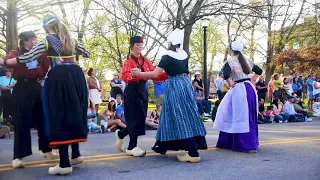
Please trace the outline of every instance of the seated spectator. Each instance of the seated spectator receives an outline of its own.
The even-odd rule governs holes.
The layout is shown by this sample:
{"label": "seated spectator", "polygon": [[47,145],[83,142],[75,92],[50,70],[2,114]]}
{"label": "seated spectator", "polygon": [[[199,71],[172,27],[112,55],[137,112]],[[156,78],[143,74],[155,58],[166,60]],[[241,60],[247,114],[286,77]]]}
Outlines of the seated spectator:
{"label": "seated spectator", "polygon": [[9,136],[10,128],[10,127],[3,125],[2,124],[1,120],[0,123],[0,139],[4,139],[8,133]]}
{"label": "seated spectator", "polygon": [[266,119],[265,117],[265,123],[270,123],[274,122],[274,116],[272,108],[272,106],[268,106],[266,113],[265,111],[265,115]]}
{"label": "seated spectator", "polygon": [[318,117],[320,117],[320,97],[318,97],[313,105],[313,116]]}
{"label": "seated spectator", "polygon": [[88,98],[88,102],[87,119],[88,119],[87,122],[87,127],[88,125],[89,132],[93,132],[96,131],[101,132],[101,130],[100,126],[96,124],[97,122],[97,114],[95,110],[95,108],[91,100],[89,99]]}
{"label": "seated spectator", "polygon": [[199,92],[195,91],[194,92],[194,96],[196,100],[196,103],[198,107],[198,112],[199,110],[200,115],[202,115],[206,117],[209,117],[210,116],[211,106],[211,102],[209,100],[205,100],[204,98],[200,96]]}
{"label": "seated spectator", "polygon": [[215,120],[217,111],[219,106],[221,102],[221,100],[217,100],[215,103],[214,107],[212,111],[212,115],[211,118],[214,123]]}
{"label": "seated spectator", "polygon": [[283,108],[282,104],[281,104],[279,99],[274,99],[272,102],[272,109],[274,116],[274,122],[278,123],[287,122],[288,122],[289,116],[289,114],[285,113]]}
{"label": "seated spectator", "polygon": [[300,113],[304,115],[306,119],[306,121],[311,121],[313,120],[309,117],[308,113],[308,110],[307,109],[303,109],[303,107],[299,104],[301,104],[300,100],[297,98],[295,98],[294,101],[294,108],[297,113]]}
{"label": "seated spectator", "polygon": [[122,104],[122,96],[123,95],[120,94],[116,95],[116,106],[117,106],[121,104]]}
{"label": "seated spectator", "polygon": [[115,117],[116,119],[120,119],[122,123],[125,123],[125,121],[124,108],[122,104],[123,103],[119,104],[116,108],[116,112]]}
{"label": "seated spectator", "polygon": [[122,123],[120,119],[115,119],[116,105],[116,103],[114,99],[110,99],[107,107],[104,108],[99,114],[102,119],[100,122],[101,127],[103,134],[106,128],[108,132],[110,132],[114,130],[114,129],[118,129],[118,127],[124,128],[127,126],[123,123]]}
{"label": "seated spectator", "polygon": [[288,114],[289,114],[289,121],[292,122],[302,122],[306,120],[305,116],[302,114],[296,112],[294,108],[294,97],[290,96],[287,97],[288,99],[284,105],[284,112]]}
{"label": "seated spectator", "polygon": [[146,125],[151,128],[155,130],[158,128],[160,115],[158,114],[157,110],[153,110],[146,118]]}
{"label": "seated spectator", "polygon": [[259,99],[258,97],[258,105],[259,103],[258,112],[258,124],[263,124],[265,120],[264,104],[264,99],[260,97]]}

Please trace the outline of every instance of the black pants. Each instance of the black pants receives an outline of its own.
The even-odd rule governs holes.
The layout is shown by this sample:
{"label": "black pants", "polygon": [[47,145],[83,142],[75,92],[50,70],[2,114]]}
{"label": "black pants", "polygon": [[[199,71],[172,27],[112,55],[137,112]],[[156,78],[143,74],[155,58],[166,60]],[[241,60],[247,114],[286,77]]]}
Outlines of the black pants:
{"label": "black pants", "polygon": [[8,95],[10,96],[1,96],[1,101],[3,109],[3,119],[6,119],[8,121],[10,115],[12,115],[12,95]]}
{"label": "black pants", "polygon": [[[138,137],[134,135],[130,135],[130,139],[129,144],[127,149],[130,150],[131,150],[136,147],[137,147],[137,139]],[[120,131],[119,131],[118,135],[120,139],[122,139],[128,135],[129,134],[128,129],[127,127],[125,128]]]}
{"label": "black pants", "polygon": [[42,105],[41,94],[41,87],[40,83],[36,80],[26,80],[18,79],[16,84],[13,90],[12,98],[13,102],[13,113],[12,113],[14,128],[14,159],[18,158],[19,159],[26,157],[32,154],[31,138],[30,129],[35,127],[38,132],[38,138],[39,150],[45,153],[53,150],[49,146],[49,137],[45,137],[44,126],[43,109]]}
{"label": "black pants", "polygon": [[[58,165],[62,168],[68,167],[72,167],[71,166],[69,159],[69,150],[68,152],[69,145],[67,144],[63,145],[59,145],[60,164]],[[80,143],[72,143],[71,146],[72,151],[71,158],[71,159],[75,159],[79,157],[80,157],[79,144]]]}

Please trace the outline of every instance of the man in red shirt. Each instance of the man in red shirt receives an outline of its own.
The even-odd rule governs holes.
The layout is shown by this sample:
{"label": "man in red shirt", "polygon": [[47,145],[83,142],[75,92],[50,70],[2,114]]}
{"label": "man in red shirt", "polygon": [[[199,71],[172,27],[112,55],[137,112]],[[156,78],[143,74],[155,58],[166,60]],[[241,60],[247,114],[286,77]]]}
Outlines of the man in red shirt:
{"label": "man in red shirt", "polygon": [[[33,61],[25,64],[23,63],[15,65],[8,65],[6,66],[13,69],[13,76],[17,81],[17,82],[13,89],[12,97],[14,106],[13,111],[14,137],[14,156],[12,164],[13,168],[23,167],[24,165],[22,159],[32,154],[31,139],[30,128],[36,128],[38,132],[38,136],[39,150],[42,151],[41,155],[46,158],[53,159],[60,158],[55,154],[54,154],[49,146],[49,138],[45,136],[44,129],[44,120],[41,96],[41,91],[42,87],[39,81],[44,78],[44,77],[48,71],[49,65],[49,61],[45,53],[43,55]],[[36,44],[37,40],[35,33],[30,31],[19,33],[20,47],[15,50],[13,50],[6,56],[2,59],[8,59],[16,57],[29,51]]]}
{"label": "man in red shirt", "polygon": [[[145,122],[146,118],[148,101],[147,102],[146,87],[146,82],[148,79],[140,77],[135,77],[131,75],[130,70],[134,68],[138,68],[145,72],[153,71],[155,68],[148,59],[142,56],[141,53],[143,46],[143,37],[137,36],[133,36],[130,40],[131,55],[124,63],[122,70],[122,80],[127,84],[124,93],[124,114],[126,119],[126,123],[127,127],[120,131],[118,130],[115,132],[117,148],[121,151],[124,151],[123,142],[124,136],[125,138],[128,134],[130,138],[129,146],[125,152],[129,155],[138,157],[146,155],[146,151],[140,149],[137,145],[137,140],[138,136],[145,135]],[[167,79],[167,75],[164,73],[155,79],[159,81]]]}

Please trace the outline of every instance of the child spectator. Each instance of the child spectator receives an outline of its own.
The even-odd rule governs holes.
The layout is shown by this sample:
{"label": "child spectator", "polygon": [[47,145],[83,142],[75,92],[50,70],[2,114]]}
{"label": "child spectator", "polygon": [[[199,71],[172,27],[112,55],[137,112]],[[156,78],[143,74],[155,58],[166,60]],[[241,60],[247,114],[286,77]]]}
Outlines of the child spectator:
{"label": "child spectator", "polygon": [[266,123],[270,123],[274,122],[274,114],[273,113],[272,106],[268,106],[267,111],[265,113],[266,118],[265,121]]}
{"label": "child spectator", "polygon": [[94,105],[93,104],[91,100],[89,98],[88,101],[88,105],[87,116],[88,120],[87,125],[90,133],[91,132],[96,131],[101,132],[101,127],[96,124],[97,120],[97,116]]}

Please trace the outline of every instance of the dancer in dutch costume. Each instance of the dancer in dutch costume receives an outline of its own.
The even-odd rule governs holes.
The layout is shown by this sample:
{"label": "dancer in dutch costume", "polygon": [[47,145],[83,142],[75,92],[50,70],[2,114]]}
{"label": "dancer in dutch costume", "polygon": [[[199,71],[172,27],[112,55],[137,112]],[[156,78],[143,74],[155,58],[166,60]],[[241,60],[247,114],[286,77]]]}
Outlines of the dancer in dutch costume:
{"label": "dancer in dutch costume", "polygon": [[[87,141],[87,135],[88,131],[87,124],[87,105],[88,101],[87,88],[85,78],[81,68],[74,63],[75,54],[78,53],[89,58],[89,53],[82,45],[72,38],[68,29],[55,15],[44,19],[43,24],[47,34],[46,38],[40,41],[28,52],[23,55],[16,58],[4,60],[0,58],[0,64],[6,64],[10,65],[20,63],[24,63],[31,62],[46,53],[49,58],[51,68],[47,75],[43,89],[43,108],[45,116],[45,133],[49,138],[51,148],[59,148],[60,161],[59,165],[49,168],[49,174],[54,175],[59,175],[68,174],[72,172],[72,165],[76,165],[82,163],[83,161],[80,155],[79,146],[79,142],[83,142]],[[70,144],[72,148],[71,164],[69,160],[68,149]]]}
{"label": "dancer in dutch costume", "polygon": [[200,118],[193,92],[192,86],[188,77],[188,54],[180,48],[183,43],[184,34],[183,30],[176,29],[167,37],[168,45],[168,49],[166,55],[162,56],[159,64],[153,72],[142,72],[138,69],[132,69],[131,71],[134,76],[148,78],[154,78],[164,71],[169,75],[164,95],[161,115],[160,118],[159,126],[156,137],[157,141],[152,149],[157,153],[166,154],[167,150],[185,150],[189,152],[184,155],[178,155],[177,157],[180,162],[200,162],[200,157],[198,151],[200,149],[207,149],[207,146],[205,138],[206,132],[204,125]]}
{"label": "dancer in dutch costume", "polygon": [[[53,150],[49,146],[49,138],[45,136],[44,127],[44,120],[41,96],[41,86],[39,80],[43,79],[49,68],[49,60],[45,54],[27,64],[8,65],[9,68],[13,68],[13,76],[17,81],[16,85],[14,86],[12,95],[13,113],[12,112],[14,128],[14,152],[12,166],[16,168],[24,167],[23,158],[32,155],[31,135],[30,128],[36,128],[38,133],[38,141],[39,149],[43,157],[51,159],[57,159],[60,157],[51,151]],[[18,49],[10,51],[10,53],[3,59],[8,59],[17,57],[29,51],[34,46],[37,41],[37,38],[35,33],[31,31],[26,31],[19,34],[20,46]]]}
{"label": "dancer in dutch costume", "polygon": [[[126,119],[126,123],[127,127],[120,131],[118,130],[115,132],[117,148],[121,151],[124,151],[123,140],[128,134],[130,138],[129,147],[125,150],[128,155],[137,157],[146,155],[146,151],[142,150],[137,146],[137,142],[138,136],[145,135],[145,123],[147,112],[147,106],[148,104],[146,92],[146,82],[147,78],[137,77],[130,75],[130,69],[137,68],[145,72],[153,71],[155,68],[148,59],[144,58],[141,53],[143,46],[143,37],[137,36],[133,36],[130,40],[131,55],[124,63],[122,70],[122,77],[123,81],[127,84],[124,93],[124,114]],[[164,72],[157,78],[154,80],[164,80],[168,77]]]}
{"label": "dancer in dutch costume", "polygon": [[[252,84],[262,73],[262,69],[255,65],[252,60],[242,55],[243,45],[239,40],[231,43],[229,50],[231,57],[224,66],[223,69],[224,78],[232,88],[227,93],[221,102],[216,115],[216,119],[214,125],[215,128],[220,131],[217,148],[230,149],[234,151],[253,152],[257,152],[259,143],[258,136],[258,102],[257,95],[254,84]],[[252,77],[252,71],[256,74]],[[232,84],[231,80],[236,82]]]}

